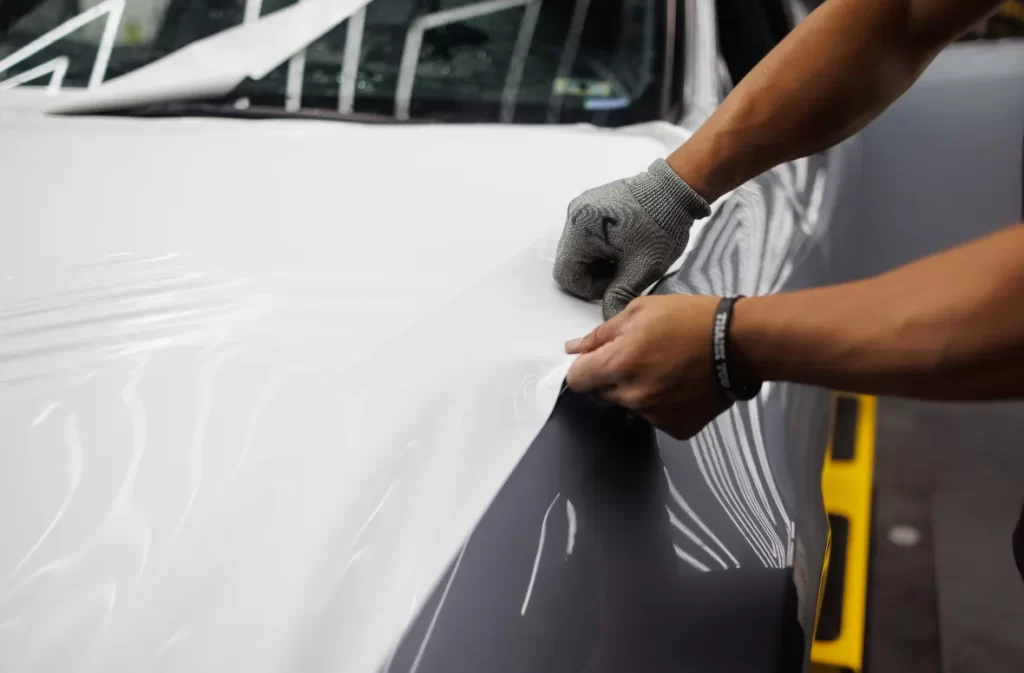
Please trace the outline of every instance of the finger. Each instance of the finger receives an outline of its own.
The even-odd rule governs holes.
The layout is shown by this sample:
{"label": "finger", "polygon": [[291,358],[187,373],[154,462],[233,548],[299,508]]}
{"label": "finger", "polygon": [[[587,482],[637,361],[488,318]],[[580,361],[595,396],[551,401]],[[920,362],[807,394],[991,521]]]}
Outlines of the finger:
{"label": "finger", "polygon": [[566,381],[570,388],[577,392],[582,393],[611,387],[618,383],[622,375],[614,365],[616,344],[608,344],[600,349],[580,355],[571,365],[566,376]]}
{"label": "finger", "polygon": [[662,262],[649,259],[642,259],[634,256],[625,259],[620,262],[615,275],[604,295],[603,308],[604,318],[609,319],[621,313],[632,300],[636,298],[648,287],[661,278],[664,271],[667,267]]}
{"label": "finger", "polygon": [[578,258],[565,258],[558,256],[553,269],[553,277],[557,283],[563,290],[576,297],[589,301],[601,298],[606,291],[611,281],[615,266],[615,261],[603,258],[584,259]]}
{"label": "finger", "polygon": [[588,217],[585,209],[580,209],[580,213],[571,211],[564,231],[559,241],[552,273],[555,281],[565,291],[584,300],[593,300],[601,298],[605,293],[614,275],[617,264],[618,252],[591,236],[586,228],[572,220]]}
{"label": "finger", "polygon": [[614,340],[620,333],[625,321],[625,315],[620,314],[600,325],[582,338],[572,339],[566,342],[565,347],[566,353],[571,354],[585,353],[593,351]]}
{"label": "finger", "polygon": [[600,389],[597,393],[601,398],[624,409],[640,413],[642,416],[642,410],[637,397],[631,389],[629,383],[623,382],[624,378],[623,376],[616,377],[617,384]]}

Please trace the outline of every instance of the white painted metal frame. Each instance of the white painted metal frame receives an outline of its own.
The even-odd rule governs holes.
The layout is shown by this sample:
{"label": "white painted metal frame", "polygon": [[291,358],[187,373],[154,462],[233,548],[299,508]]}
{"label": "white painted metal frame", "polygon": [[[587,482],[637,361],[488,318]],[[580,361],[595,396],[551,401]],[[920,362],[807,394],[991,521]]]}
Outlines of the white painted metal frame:
{"label": "white painted metal frame", "polygon": [[339,86],[339,97],[338,108],[339,112],[347,114],[353,112],[359,64],[365,27],[366,8],[364,7],[348,19],[345,47],[343,55],[341,78]]}
{"label": "white painted metal frame", "polygon": [[[577,56],[580,42],[591,0],[576,0],[568,31],[556,71],[555,78],[556,83],[570,75]],[[547,117],[547,123],[556,123],[560,115],[564,95],[555,92],[549,99],[549,107]]]}
{"label": "white painted metal frame", "polygon": [[672,86],[675,73],[677,48],[676,42],[677,16],[677,0],[666,0],[666,24],[664,52],[664,72],[662,80],[661,111],[661,119],[668,119],[673,106],[672,99],[676,94]]}
{"label": "white painted metal frame", "polygon": [[69,64],[69,59],[65,56],[59,56],[40,65],[20,73],[10,78],[0,81],[0,91],[8,90],[47,74],[51,75],[46,90],[48,94],[53,94],[59,91]]}
{"label": "white painted metal frame", "polygon": [[[103,82],[125,6],[125,0],[105,0],[105,1],[69,19],[0,61],[0,74],[85,25],[105,15],[107,19],[90,76],[88,88],[98,87]],[[36,76],[43,73],[37,71]],[[54,62],[49,60],[46,65]],[[63,71],[67,68],[66,62]]]}
{"label": "white painted metal frame", "polygon": [[261,17],[262,9],[262,0],[246,0],[244,10],[243,23],[249,23],[257,20]]}
{"label": "white painted metal frame", "polygon": [[[298,111],[301,107],[301,99],[304,82],[304,76],[306,60],[306,51],[307,47],[298,52],[289,59],[286,83],[286,90],[285,109],[288,111]],[[261,5],[262,0],[254,0]],[[304,0],[298,0],[299,3]]]}
{"label": "white painted metal frame", "polygon": [[[343,56],[342,72],[339,87],[339,97],[338,110],[343,113],[352,113],[353,103],[364,29],[366,10],[365,6],[348,18],[345,49]],[[286,95],[285,108],[289,111],[301,110],[301,99],[303,90],[306,61],[306,48],[290,57],[286,81]],[[261,19],[263,0],[246,0],[244,16],[244,22],[248,23]]]}
{"label": "white painted metal frame", "polygon": [[527,3],[525,12],[520,24],[520,30],[513,48],[512,56],[503,91],[500,119],[501,123],[511,123],[514,118],[514,110],[529,48],[532,40],[542,4],[541,0],[532,0]]}
{"label": "white painted metal frame", "polygon": [[298,111],[301,107],[301,99],[304,81],[304,75],[306,60],[306,49],[303,49],[289,59],[286,83],[286,94],[285,109],[289,111]]}
{"label": "white painted metal frame", "polygon": [[717,61],[719,53],[717,35],[715,0],[684,0],[684,17],[686,34],[683,90],[684,115],[681,124],[687,128],[696,129],[707,119],[722,100],[722,90],[718,80]]}
{"label": "white painted metal frame", "polygon": [[[344,113],[349,113],[353,111],[355,91],[364,30],[365,30],[365,7],[348,18],[346,40],[343,56],[341,79],[339,85],[338,111]],[[306,50],[304,49],[292,57],[289,62],[286,84],[286,110],[295,111],[300,109],[306,62]],[[250,0],[255,3],[263,0]]]}
{"label": "white painted metal frame", "polygon": [[501,117],[503,121],[511,121],[527,54],[539,13],[542,0],[487,0],[482,2],[424,15],[414,20],[407,32],[401,60],[395,98],[395,117],[400,120],[408,120],[409,116],[413,86],[424,34],[427,30],[525,5],[526,11],[520,25],[503,91]]}

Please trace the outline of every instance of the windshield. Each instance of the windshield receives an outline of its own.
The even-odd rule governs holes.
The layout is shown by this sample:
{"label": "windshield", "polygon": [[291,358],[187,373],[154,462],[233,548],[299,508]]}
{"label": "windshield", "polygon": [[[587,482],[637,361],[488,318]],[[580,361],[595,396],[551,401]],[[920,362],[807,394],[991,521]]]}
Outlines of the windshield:
{"label": "windshield", "polygon": [[[260,80],[243,82],[228,98],[240,104],[393,116],[397,119],[541,123],[592,123],[612,126],[658,118],[662,109],[665,26],[665,0],[376,0]],[[95,85],[154,61],[194,41],[289,6],[292,0],[21,0],[0,0],[0,85],[81,87]],[[9,55],[35,41],[41,48],[12,62]]]}

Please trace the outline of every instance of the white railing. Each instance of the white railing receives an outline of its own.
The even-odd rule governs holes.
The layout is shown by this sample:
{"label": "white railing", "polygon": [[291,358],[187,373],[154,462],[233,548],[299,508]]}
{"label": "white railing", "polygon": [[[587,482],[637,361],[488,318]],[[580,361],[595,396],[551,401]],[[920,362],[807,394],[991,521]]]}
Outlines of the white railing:
{"label": "white railing", "polygon": [[423,34],[427,30],[521,6],[526,10],[520,23],[518,35],[513,48],[511,60],[503,88],[501,118],[503,122],[511,121],[527,55],[539,14],[542,0],[488,0],[482,2],[424,15],[415,19],[407,32],[400,65],[395,97],[395,117],[400,120],[408,120],[416,71],[422,46]]}
{"label": "white railing", "polygon": [[[69,19],[8,56],[0,60],[0,73],[2,73],[85,25],[106,15],[106,24],[100,40],[97,53],[88,84],[89,88],[98,87],[104,80],[110,57],[124,10],[126,0],[105,0],[105,1]],[[51,79],[51,88],[59,66],[54,63],[55,59],[31,70],[36,71],[34,77],[24,78],[24,74],[5,80],[5,83],[20,78],[18,84],[28,81],[46,72],[53,72]],[[57,88],[59,87],[67,68],[66,58],[64,65],[60,71]],[[45,66],[50,66],[49,70],[39,70]]]}
{"label": "white railing", "polygon": [[46,90],[48,94],[53,94],[59,91],[69,64],[69,59],[65,56],[59,56],[31,69],[22,72],[12,77],[0,81],[0,91],[8,90],[27,82],[34,80],[46,74],[50,74],[50,79]]}

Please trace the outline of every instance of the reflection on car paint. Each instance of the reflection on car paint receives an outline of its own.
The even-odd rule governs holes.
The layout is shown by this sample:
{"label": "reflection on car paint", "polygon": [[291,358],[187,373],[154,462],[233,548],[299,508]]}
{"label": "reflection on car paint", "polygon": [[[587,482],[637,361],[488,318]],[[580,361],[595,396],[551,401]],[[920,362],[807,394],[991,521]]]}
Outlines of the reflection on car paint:
{"label": "reflection on car paint", "polygon": [[536,576],[541,560],[545,542],[547,526],[547,522],[552,510],[561,494],[560,493],[555,495],[548,507],[541,522],[536,555],[534,561],[533,570],[530,576],[530,580],[526,590],[520,614],[525,615],[533,589]]}
{"label": "reflection on car paint", "polygon": [[566,505],[567,525],[568,529],[565,555],[566,559],[571,555],[575,544],[575,540],[577,529],[577,522],[575,509],[572,504],[571,500],[566,499]]}
{"label": "reflection on car paint", "polygon": [[[739,561],[735,557],[689,506],[679,493],[673,482],[667,468],[665,468],[666,479],[671,497],[693,521],[708,538],[714,542],[720,550],[726,554],[736,568],[740,567]],[[705,552],[721,565],[722,569],[727,569],[728,567],[718,554],[709,547],[692,531],[681,522],[673,511],[670,506],[666,506],[671,523]]]}
{"label": "reflection on car paint", "polygon": [[[459,553],[459,577],[450,572],[444,580],[445,607],[431,597],[421,613],[431,615],[425,639],[421,615],[390,654],[385,671],[473,671],[474,662],[486,660],[494,671],[543,670],[676,670],[680,662],[706,662],[717,671],[792,671],[802,666],[810,645],[809,631],[816,594],[807,587],[824,547],[820,486],[816,470],[825,448],[824,426],[805,427],[821,414],[805,413],[795,428],[765,426],[762,418],[778,419],[811,393],[808,410],[826,402],[819,392],[778,384],[749,403],[734,406],[687,443],[645,428],[645,423],[564,390],[552,416]],[[719,208],[681,269],[659,285],[655,292],[759,292],[805,284],[803,260],[821,254],[823,197],[828,157],[818,157],[763,176],[744,190],[736,204]],[[726,653],[709,646],[697,635],[697,622],[677,602],[693,602],[708,585],[697,576],[725,578],[712,608],[699,612],[719,632],[731,633],[732,649]],[[554,556],[544,552],[552,510],[561,497],[583,505],[568,521],[577,553]],[[644,607],[627,620],[589,601],[607,591]],[[630,655],[610,654],[602,643],[613,633],[630,644]],[[593,570],[612,557],[630,569],[611,578]],[[527,602],[502,589],[522,576],[527,585]],[[535,554],[510,553],[520,540],[526,542],[539,539]],[[664,615],[673,613],[674,635],[657,635]],[[686,643],[686,654],[671,654],[676,640]],[[758,609],[758,619],[739,625],[750,609]],[[618,556],[615,547],[627,540],[628,556]],[[518,625],[504,613],[513,612],[529,621]],[[661,591],[652,593],[646,582],[656,583]],[[629,612],[628,604],[616,602],[617,609]],[[737,599],[745,608],[727,607]],[[761,639],[762,627],[772,635]]]}
{"label": "reflection on car paint", "polygon": [[[168,315],[103,315],[96,327],[120,327],[113,339],[67,352],[91,366],[42,372],[1,369],[12,396],[43,393],[15,429],[23,447],[52,461],[40,473],[68,485],[58,498],[22,493],[25,503],[57,505],[48,527],[25,518],[25,536],[39,535],[0,590],[0,648],[39,668],[62,656],[93,656],[96,670],[155,667],[191,671],[219,663],[244,670],[471,672],[672,670],[791,671],[802,666],[823,544],[815,516],[820,500],[814,462],[824,446],[819,392],[786,385],[766,386],[759,399],[732,409],[690,442],[675,441],[629,415],[564,390],[565,357],[556,351],[559,328],[592,326],[597,310],[550,291],[550,247],[513,260],[433,318],[425,318],[415,336],[364,366],[346,360],[346,350],[367,354],[385,322],[438,294],[422,290],[430,274],[412,274],[373,296],[380,311],[356,311],[364,286],[333,266],[320,275],[297,268],[260,276],[224,273],[174,258],[140,257],[132,261],[174,285],[171,299],[131,285],[96,286],[96,268],[75,298],[43,293],[64,312],[108,294],[128,302],[170,301]],[[830,216],[828,160],[820,157],[778,168],[720,202],[710,223],[694,228],[696,250],[657,292],[760,293],[809,283]],[[682,142],[677,129],[651,124],[624,132],[663,139],[666,151]],[[320,246],[377,253],[321,232]],[[68,381],[93,381],[97,387],[58,391]],[[500,358],[481,344],[503,334]],[[153,335],[140,330],[153,319],[171,329]],[[459,216],[434,206],[438,227]],[[210,305],[192,300],[206,290],[216,295]],[[309,215],[294,198],[287,212]],[[114,400],[87,392],[114,390]],[[365,335],[350,325],[372,323]]]}

